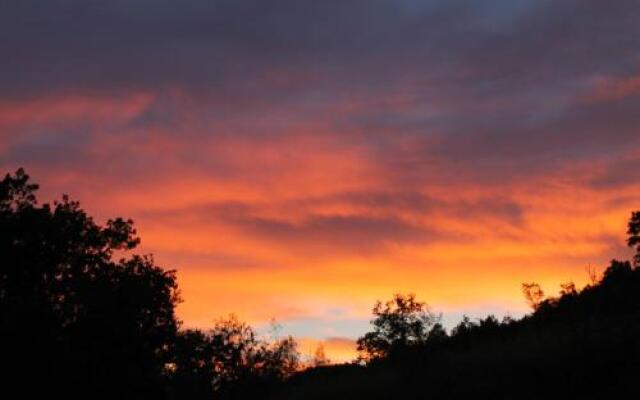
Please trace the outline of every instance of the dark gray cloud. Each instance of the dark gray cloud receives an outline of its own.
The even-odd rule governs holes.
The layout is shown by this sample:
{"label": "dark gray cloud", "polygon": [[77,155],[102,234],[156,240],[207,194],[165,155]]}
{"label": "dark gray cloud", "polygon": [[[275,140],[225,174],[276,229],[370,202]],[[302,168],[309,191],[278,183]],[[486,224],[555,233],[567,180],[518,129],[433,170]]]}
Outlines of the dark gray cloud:
{"label": "dark gray cloud", "polygon": [[471,200],[466,199],[444,200],[415,191],[383,192],[370,191],[344,192],[318,198],[308,198],[293,202],[291,207],[300,208],[336,204],[349,206],[379,215],[394,215],[403,214],[426,216],[432,215],[449,216],[459,218],[470,216],[480,219],[485,218],[496,218],[515,225],[520,224],[525,211],[518,203],[510,199],[497,196],[493,196]]}
{"label": "dark gray cloud", "polygon": [[[414,192],[385,193],[381,192],[344,192],[324,197],[302,199],[278,204],[277,210],[292,210],[291,214],[274,216],[273,204],[254,204],[237,201],[217,202],[179,209],[143,212],[138,215],[143,220],[150,219],[177,226],[188,225],[196,220],[199,224],[217,226],[222,223],[240,233],[242,237],[285,247],[289,252],[307,254],[316,257],[350,254],[377,254],[386,252],[393,245],[428,243],[439,241],[468,239],[461,233],[442,227],[437,228],[425,222],[431,216],[447,217],[455,220],[484,221],[492,219],[521,227],[525,210],[513,201],[498,197],[486,198],[473,201],[468,200],[446,201]],[[319,214],[315,209],[331,205],[348,206],[352,210],[341,214]]]}
{"label": "dark gray cloud", "polygon": [[36,133],[32,133],[33,139],[22,140],[18,137],[11,146],[11,151],[3,155],[0,153],[0,162],[18,164],[22,160],[31,160],[31,164],[36,164],[50,168],[73,168],[80,164],[87,163],[89,160],[86,153],[86,149],[91,146],[89,137],[85,134],[86,132],[80,129],[66,129],[61,132],[52,131],[48,131],[46,135],[39,135]]}
{"label": "dark gray cloud", "polygon": [[[539,85],[541,81],[605,70],[623,72],[636,67],[634,59],[614,59],[625,52],[637,49],[639,39],[633,36],[640,7],[634,1],[620,1],[613,5],[597,1],[523,1],[363,0],[330,0],[321,2],[285,0],[267,2],[255,0],[192,0],[188,1],[150,0],[81,1],[59,0],[48,1],[27,0],[18,2],[2,2],[0,22],[2,27],[1,46],[5,59],[2,86],[5,92],[22,93],[29,90],[113,88],[123,86],[149,86],[153,88],[174,84],[210,90],[233,90],[237,96],[245,91],[255,94],[274,82],[264,73],[289,70],[304,71],[310,77],[307,88],[320,80],[336,89],[373,88],[407,78],[426,84],[438,82],[456,86],[461,95],[520,90]],[[296,86],[287,81],[280,89],[297,90]]]}
{"label": "dark gray cloud", "polygon": [[[400,243],[422,243],[444,238],[444,236],[427,228],[412,224],[397,218],[388,217],[384,218],[361,216],[308,216],[300,222],[293,222],[285,220],[258,217],[241,219],[231,218],[226,220],[248,235],[289,247],[292,252],[303,252],[313,249],[317,251],[326,251],[328,256],[346,252],[368,254],[384,252],[389,244]],[[315,256],[322,255],[315,252]]]}
{"label": "dark gray cloud", "polygon": [[[636,185],[640,184],[640,157],[631,158],[613,159],[598,173],[596,177],[592,178],[589,183],[597,189],[608,189],[626,186]],[[636,199],[640,198],[640,194],[634,198]]]}
{"label": "dark gray cloud", "polygon": [[[133,131],[162,127],[162,133],[197,141],[197,136],[278,134],[296,127],[324,122],[324,131],[345,141],[361,141],[373,159],[399,185],[421,183],[435,175],[449,174],[461,179],[504,181],[556,169],[560,164],[615,151],[639,138],[638,97],[589,105],[582,100],[599,77],[629,77],[640,73],[640,3],[632,0],[609,2],[590,0],[490,0],[329,0],[325,1],[195,0],[88,0],[27,0],[0,2],[0,52],[3,56],[0,90],[5,101],[69,93],[104,95],[141,91],[154,93],[156,99],[122,131],[123,141],[142,139],[128,136]],[[15,162],[27,164],[41,153],[16,150]],[[416,145],[408,149],[400,138],[414,138]],[[191,160],[207,159],[194,149]],[[21,127],[12,127],[14,134],[22,134]],[[181,92],[177,100],[168,93]]]}
{"label": "dark gray cloud", "polygon": [[221,223],[239,232],[243,237],[271,243],[275,246],[285,246],[290,252],[311,254],[315,257],[322,256],[323,252],[328,256],[347,253],[366,254],[383,253],[392,244],[431,242],[449,237],[450,233],[437,231],[403,219],[392,213],[385,216],[376,216],[354,213],[347,215],[318,215],[309,210],[297,208],[305,213],[300,218],[265,216],[264,205],[235,202],[221,202],[202,205],[186,209],[166,210],[139,214],[142,219],[148,218],[159,219],[166,223],[177,224],[196,220],[203,224],[210,223],[216,225]]}

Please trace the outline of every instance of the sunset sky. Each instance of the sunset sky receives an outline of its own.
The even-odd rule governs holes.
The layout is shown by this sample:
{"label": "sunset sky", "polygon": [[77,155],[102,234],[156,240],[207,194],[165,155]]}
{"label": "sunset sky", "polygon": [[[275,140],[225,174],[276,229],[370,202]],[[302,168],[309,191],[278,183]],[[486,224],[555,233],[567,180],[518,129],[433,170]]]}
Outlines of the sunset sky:
{"label": "sunset sky", "polygon": [[463,315],[520,315],[528,310],[521,292],[521,282],[537,281],[552,295],[567,281],[586,284],[588,265],[601,271],[611,257],[629,258],[624,242],[627,216],[640,205],[640,2],[632,0],[313,0],[47,0],[0,1],[0,166],[3,173],[22,167],[41,185],[41,200],[52,201],[67,192],[100,222],[117,215],[134,219],[142,241],[140,251],[154,254],[157,264],[177,270],[183,301],[177,310],[184,326],[205,328],[231,312],[263,330],[274,317],[284,334],[296,335],[307,354],[322,340],[330,358],[341,361],[353,354],[353,340],[366,331],[373,302],[411,291],[442,315],[449,328]]}

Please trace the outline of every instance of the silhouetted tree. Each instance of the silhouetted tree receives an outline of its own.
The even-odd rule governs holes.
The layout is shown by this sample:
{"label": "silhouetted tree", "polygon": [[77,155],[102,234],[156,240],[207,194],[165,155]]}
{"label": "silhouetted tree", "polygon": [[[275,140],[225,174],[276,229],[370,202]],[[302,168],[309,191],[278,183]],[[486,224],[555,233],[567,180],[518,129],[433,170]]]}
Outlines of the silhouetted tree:
{"label": "silhouetted tree", "polygon": [[402,347],[406,347],[423,343],[427,340],[430,328],[440,319],[432,313],[426,303],[417,301],[414,294],[405,295],[396,294],[393,299],[383,304],[378,300],[373,309],[374,319],[370,322],[373,326],[373,331],[367,333],[357,341],[357,346],[361,359],[368,361],[386,357],[392,350]]}
{"label": "silhouetted tree", "polygon": [[209,334],[194,329],[179,332],[174,310],[179,299],[175,273],[156,266],[151,256],[128,255],[140,242],[131,220],[111,219],[102,227],[66,196],[52,204],[38,205],[36,197],[37,185],[30,182],[29,176],[21,169],[0,181],[0,353],[5,373],[0,375],[6,392],[19,389],[19,397],[35,397],[39,388],[45,388],[49,397],[80,397],[117,399],[188,399],[233,398],[258,393],[265,394],[269,388],[281,382],[299,367],[295,341],[290,336],[269,342],[257,338],[252,328],[234,318],[219,321]]}
{"label": "silhouetted tree", "polygon": [[634,257],[634,262],[636,265],[640,265],[640,210],[632,213],[630,220],[628,224],[628,232],[627,230],[628,238],[627,243],[631,248],[635,247],[636,253]]}
{"label": "silhouetted tree", "polygon": [[268,389],[280,383],[298,369],[299,359],[295,342],[290,336],[269,341],[258,338],[253,328],[242,322],[232,315],[228,318],[218,320],[211,331],[206,333],[195,329],[179,333],[174,350],[174,358],[168,369],[172,387],[171,391],[179,399],[189,393],[192,399],[207,398],[207,394],[214,394],[219,398],[243,398],[266,393]]}
{"label": "silhouetted tree", "polygon": [[123,256],[139,243],[131,220],[111,219],[103,227],[97,224],[74,202],[65,196],[59,203],[38,205],[36,198],[37,185],[31,183],[27,174],[21,168],[14,176],[8,175],[0,182],[0,341],[4,365],[11,365],[11,375],[4,377],[8,383],[29,377],[35,384],[22,389],[46,387],[50,395],[91,393],[95,396],[138,398],[158,394],[165,374],[165,364],[170,357],[168,350],[178,329],[173,309],[178,299],[174,272],[158,268],[150,257],[132,256],[114,261],[115,252]]}

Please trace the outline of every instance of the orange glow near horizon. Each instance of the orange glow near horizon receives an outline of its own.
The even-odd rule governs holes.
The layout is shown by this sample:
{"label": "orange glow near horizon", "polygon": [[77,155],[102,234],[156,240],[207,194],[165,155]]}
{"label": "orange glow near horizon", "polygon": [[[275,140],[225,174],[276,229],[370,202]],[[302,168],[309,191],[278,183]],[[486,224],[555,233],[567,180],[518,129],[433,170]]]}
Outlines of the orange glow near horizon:
{"label": "orange glow near horizon", "polygon": [[[411,138],[395,143],[400,156],[384,165],[376,151],[364,145],[361,137],[347,135],[318,118],[274,136],[244,136],[229,134],[209,139],[204,134],[189,145],[180,135],[171,136],[162,131],[140,132],[119,122],[139,117],[155,97],[138,93],[126,99],[74,98],[15,105],[0,104],[0,129],[27,123],[66,126],[70,120],[88,120],[105,130],[85,144],[86,169],[56,158],[59,168],[35,162],[23,166],[42,187],[42,199],[50,201],[67,192],[100,221],[113,216],[132,217],[142,238],[141,252],[151,252],[162,267],[177,269],[182,299],[177,312],[185,327],[207,328],[215,318],[233,313],[259,327],[274,319],[299,338],[302,354],[310,354],[322,342],[329,358],[340,363],[354,357],[354,339],[366,329],[373,303],[397,293],[414,293],[444,315],[505,313],[521,314],[527,310],[520,288],[522,282],[538,281],[552,295],[563,282],[574,281],[579,287],[587,283],[587,265],[603,268],[609,258],[627,258],[623,238],[629,213],[638,207],[640,185],[634,182],[602,188],[590,183],[606,172],[612,162],[607,157],[563,164],[552,170],[541,169],[520,179],[517,172],[504,171],[504,179],[476,177],[473,165],[460,173],[459,161],[442,157],[432,164],[403,167],[413,158],[414,145]],[[179,132],[188,136],[213,127],[188,115]],[[637,88],[635,80],[614,89],[616,98]],[[639,154],[626,152],[615,157],[634,161]],[[0,151],[27,138],[13,136]],[[129,141],[119,139],[120,128],[133,138]],[[120,160],[128,159],[132,166],[124,168]],[[4,162],[5,170],[18,167]]]}

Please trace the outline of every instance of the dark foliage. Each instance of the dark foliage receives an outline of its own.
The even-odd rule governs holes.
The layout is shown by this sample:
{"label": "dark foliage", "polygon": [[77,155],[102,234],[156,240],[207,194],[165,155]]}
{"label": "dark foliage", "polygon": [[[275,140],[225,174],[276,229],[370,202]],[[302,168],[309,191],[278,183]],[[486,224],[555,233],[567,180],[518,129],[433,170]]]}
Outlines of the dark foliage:
{"label": "dark foliage", "polygon": [[178,299],[174,272],[156,267],[150,257],[133,256],[115,261],[113,255],[136,247],[139,241],[131,221],[116,219],[108,221],[104,227],[97,224],[74,202],[65,197],[59,202],[38,206],[35,195],[38,185],[31,184],[25,172],[20,169],[15,176],[7,175],[0,184],[0,341],[4,365],[12,365],[6,381],[16,383],[28,376],[33,384],[21,387],[25,390],[45,389],[51,394],[75,394],[123,395],[129,398],[138,398],[157,391],[164,372],[164,366],[171,356],[166,352],[177,330],[173,307]]}
{"label": "dark foliage", "polygon": [[640,211],[636,211],[638,212],[633,212],[630,220],[628,226],[628,240],[627,245],[636,249],[636,254],[634,258],[635,265],[640,265]]}
{"label": "dark foliage", "polygon": [[14,175],[7,175],[0,183],[0,353],[3,369],[1,382],[5,393],[14,392],[17,398],[34,398],[38,395],[54,398],[153,399],[174,398],[205,399],[213,398],[234,398],[242,387],[261,388],[264,392],[288,376],[297,364],[295,344],[290,337],[270,344],[257,340],[251,328],[235,320],[220,322],[209,335],[198,331],[179,332],[174,310],[179,299],[175,273],[158,267],[150,256],[128,255],[139,243],[132,221],[119,218],[100,226],[75,203],[65,196],[60,203],[38,205],[36,197],[37,185],[31,183],[22,169]]}
{"label": "dark foliage", "polygon": [[253,329],[232,316],[228,319],[218,321],[210,332],[206,334],[198,330],[187,330],[179,334],[174,349],[175,358],[171,365],[170,384],[172,396],[178,399],[207,399],[211,398],[242,399],[265,395],[298,369],[298,356],[295,343],[291,337],[282,338],[271,343],[258,339]]}
{"label": "dark foliage", "polygon": [[[579,290],[572,283],[562,284],[559,297],[545,299],[541,288],[535,284],[524,284],[522,290],[535,311],[519,320],[507,318],[501,321],[492,316],[476,321],[465,318],[448,334],[437,324],[427,330],[427,325],[418,331],[429,334],[416,341],[401,341],[400,351],[387,352],[381,357],[375,357],[365,365],[357,364],[318,368],[305,371],[293,377],[275,399],[455,399],[459,398],[490,399],[535,399],[546,398],[591,399],[636,398],[640,395],[637,379],[640,373],[640,268],[634,268],[631,262],[613,260],[599,281]],[[387,309],[380,314],[380,302],[374,310],[373,331],[363,337],[378,336],[380,318],[388,319],[398,313]],[[640,213],[633,213],[629,229],[629,246],[638,246]]]}
{"label": "dark foliage", "polygon": [[357,343],[360,354],[360,359],[366,361],[375,361],[383,358],[390,357],[406,348],[424,344],[429,336],[431,327],[440,319],[433,314],[425,303],[417,301],[414,294],[405,295],[396,294],[393,299],[385,303],[377,302],[373,309],[374,318],[371,323],[375,329],[359,339]]}

